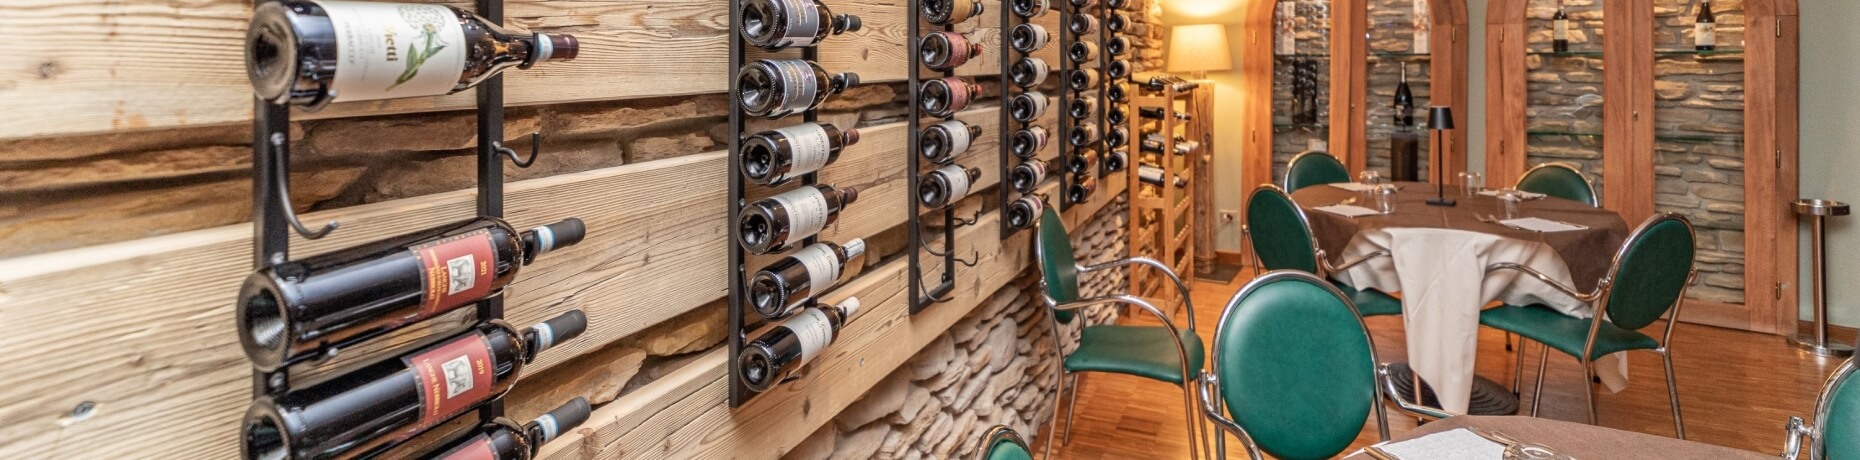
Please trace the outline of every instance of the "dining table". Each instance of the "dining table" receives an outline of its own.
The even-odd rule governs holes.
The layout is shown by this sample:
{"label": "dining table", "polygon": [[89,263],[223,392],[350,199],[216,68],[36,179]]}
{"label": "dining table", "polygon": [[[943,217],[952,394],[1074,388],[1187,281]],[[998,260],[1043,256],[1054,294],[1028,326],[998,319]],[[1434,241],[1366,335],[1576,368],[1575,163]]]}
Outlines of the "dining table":
{"label": "dining table", "polygon": [[[1390,209],[1382,213],[1380,197],[1348,184],[1309,185],[1290,194],[1303,211],[1319,247],[1334,264],[1369,258],[1331,276],[1358,289],[1375,289],[1401,298],[1409,367],[1434,391],[1442,410],[1466,413],[1473,388],[1480,311],[1499,302],[1517,305],[1542,305],[1574,317],[1592,318],[1593,306],[1515,270],[1487,271],[1494,264],[1513,263],[1533,268],[1555,280],[1585,292],[1595,289],[1608,270],[1630,230],[1620,214],[1580,202],[1543,195],[1515,202],[1512,216],[1499,198],[1449,186],[1443,191],[1426,183],[1397,183],[1388,199]],[[1619,353],[1596,360],[1597,377],[1613,392],[1626,387],[1626,364]],[[1507,221],[1528,216],[1566,227],[1557,231],[1539,231]],[[1375,214],[1353,216],[1338,205],[1370,208]],[[1456,201],[1451,207],[1428,204],[1440,193]]]}
{"label": "dining table", "polygon": [[[1500,460],[1502,455],[1475,455],[1480,451],[1490,452],[1495,448],[1501,452],[1512,442],[1539,446],[1567,458],[1587,460],[1592,459],[1774,459],[1778,456],[1649,434],[1563,421],[1519,416],[1458,416],[1428,423],[1393,438],[1389,442],[1357,451],[1345,457],[1346,460],[1382,460],[1484,458]],[[1500,445],[1488,447],[1440,438],[1455,430],[1465,430]],[[1776,448],[1780,451],[1786,438],[1778,423]]]}

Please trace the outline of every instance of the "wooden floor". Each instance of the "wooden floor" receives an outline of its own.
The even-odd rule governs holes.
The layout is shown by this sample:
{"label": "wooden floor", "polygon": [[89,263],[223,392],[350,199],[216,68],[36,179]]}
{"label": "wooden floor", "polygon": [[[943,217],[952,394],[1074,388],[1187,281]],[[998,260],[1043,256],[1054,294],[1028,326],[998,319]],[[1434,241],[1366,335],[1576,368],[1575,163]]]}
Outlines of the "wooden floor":
{"label": "wooden floor", "polygon": [[[1796,352],[1782,337],[1681,323],[1674,332],[1673,351],[1681,401],[1689,440],[1772,454],[1781,452],[1784,422],[1792,415],[1809,418],[1824,379],[1841,361]],[[1054,446],[1054,458],[1077,459],[1188,458],[1181,390],[1167,384],[1123,375],[1090,374],[1082,376],[1070,442]],[[1598,419],[1602,426],[1664,436],[1675,435],[1659,355],[1648,352],[1630,353],[1630,387],[1618,394],[1597,390]],[[1585,422],[1582,374],[1573,358],[1552,351],[1547,372],[1540,416],[1567,421]],[[1196,281],[1193,294],[1200,335],[1207,341],[1223,304],[1250,276],[1244,273],[1232,284]],[[1477,373],[1509,386],[1513,368],[1512,354],[1504,352],[1504,335],[1496,330],[1481,328]],[[1381,359],[1396,362],[1406,353],[1400,317],[1378,317],[1367,321]],[[1531,345],[1524,376],[1527,390],[1523,396],[1526,409],[1532,398],[1527,389],[1535,375],[1537,345]],[[1413,418],[1396,417],[1391,409],[1391,434],[1398,435],[1414,427]],[[1356,441],[1358,446],[1378,441],[1373,416]],[[1230,438],[1227,458],[1246,458],[1236,442]],[[1046,432],[1033,434],[1035,453],[1044,448]],[[1129,317],[1127,324],[1142,324],[1144,318]]]}

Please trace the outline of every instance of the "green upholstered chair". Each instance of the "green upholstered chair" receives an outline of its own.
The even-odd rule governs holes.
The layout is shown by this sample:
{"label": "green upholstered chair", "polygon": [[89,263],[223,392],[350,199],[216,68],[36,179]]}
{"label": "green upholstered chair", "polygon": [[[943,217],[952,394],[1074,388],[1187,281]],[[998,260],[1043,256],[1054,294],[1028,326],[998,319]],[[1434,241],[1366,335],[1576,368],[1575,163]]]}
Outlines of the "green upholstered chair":
{"label": "green upholstered chair", "polygon": [[[1180,387],[1184,398],[1192,457],[1199,457],[1197,445],[1205,437],[1203,421],[1195,415],[1193,400],[1194,377],[1203,367],[1203,343],[1195,331],[1193,306],[1187,308],[1187,328],[1177,328],[1172,318],[1150,301],[1128,294],[1116,294],[1081,299],[1078,275],[1136,265],[1157,269],[1177,285],[1183,303],[1190,303],[1189,288],[1165,265],[1152,259],[1132,257],[1092,266],[1079,265],[1075,257],[1063,221],[1053,209],[1047,208],[1041,216],[1036,233],[1035,250],[1042,277],[1043,297],[1050,310],[1055,346],[1063,362],[1057,394],[1076,384],[1075,372],[1106,372],[1130,375],[1166,382]],[[1072,321],[1070,312],[1084,307],[1104,304],[1120,304],[1137,307],[1160,320],[1161,326],[1096,325],[1084,327],[1073,352],[1066,354],[1059,323]],[[1067,404],[1066,441],[1069,437],[1077,394],[1076,389]],[[1057,425],[1060,408],[1056,404],[1052,424]],[[1049,426],[1048,454],[1053,443]]]}
{"label": "green upholstered chair", "polygon": [[1579,170],[1572,166],[1558,163],[1543,163],[1528,170],[1514,186],[1517,190],[1535,193],[1586,203],[1593,207],[1599,207],[1598,197],[1592,184]]}
{"label": "green upholstered chair", "polygon": [[1020,435],[1008,427],[1001,425],[996,425],[985,433],[979,448],[982,451],[973,457],[982,460],[1033,460],[1030,448]]}
{"label": "green upholstered chair", "polygon": [[[1378,363],[1373,342],[1353,304],[1334,285],[1307,272],[1280,269],[1257,277],[1234,295],[1222,313],[1213,336],[1210,369],[1201,375],[1200,399],[1202,412],[1219,428],[1241,440],[1251,458],[1262,459],[1266,453],[1277,459],[1318,459],[1334,457],[1351,446],[1373,409],[1382,441],[1389,438],[1383,390],[1399,395],[1389,383],[1387,367]],[[1413,414],[1433,418],[1446,418],[1454,414],[1417,406],[1397,396],[1397,407]],[[1216,437],[1216,458],[1225,458],[1225,437]]]}
{"label": "green upholstered chair", "polygon": [[[1611,353],[1634,350],[1650,350],[1662,355],[1677,437],[1684,440],[1684,427],[1675,386],[1669,341],[1675,322],[1668,321],[1659,340],[1639,331],[1669,311],[1678,318],[1686,290],[1695,275],[1693,267],[1695,233],[1689,221],[1683,216],[1669,213],[1651,217],[1634,231],[1615,255],[1611,268],[1592,292],[1580,292],[1528,267],[1510,263],[1495,264],[1486,271],[1511,270],[1521,272],[1591,305],[1595,315],[1589,319],[1571,317],[1543,305],[1505,305],[1483,311],[1479,317],[1482,325],[1506,331],[1543,345],[1531,410],[1533,417],[1537,414],[1542,397],[1543,371],[1551,348],[1575,358],[1584,369],[1584,386],[1594,380],[1593,360]],[[1584,392],[1588,405],[1588,422],[1595,425],[1596,415],[1592,388]],[[1514,391],[1520,382],[1522,363],[1520,358],[1514,380]]]}
{"label": "green upholstered chair", "polygon": [[1289,161],[1283,182],[1285,191],[1294,192],[1305,187],[1336,183],[1345,183],[1353,181],[1346,166],[1334,156],[1322,151],[1311,150],[1297,154]]}
{"label": "green upholstered chair", "polygon": [[[1246,216],[1245,238],[1249,239],[1262,270],[1298,270],[1326,277],[1374,258],[1388,255],[1384,250],[1367,255],[1361,259],[1334,266],[1330,264],[1325,252],[1317,244],[1305,214],[1286,192],[1272,185],[1262,185],[1249,195]],[[1400,300],[1374,289],[1361,290],[1341,282],[1331,281],[1349,296],[1360,312],[1367,316],[1399,315],[1403,312]]]}
{"label": "green upholstered chair", "polygon": [[1836,369],[1828,378],[1820,395],[1815,414],[1815,425],[1807,425],[1800,417],[1790,417],[1788,425],[1788,436],[1782,458],[1794,460],[1799,459],[1803,436],[1808,438],[1809,460],[1860,458],[1860,385],[1850,384],[1857,368],[1854,359],[1849,359]]}

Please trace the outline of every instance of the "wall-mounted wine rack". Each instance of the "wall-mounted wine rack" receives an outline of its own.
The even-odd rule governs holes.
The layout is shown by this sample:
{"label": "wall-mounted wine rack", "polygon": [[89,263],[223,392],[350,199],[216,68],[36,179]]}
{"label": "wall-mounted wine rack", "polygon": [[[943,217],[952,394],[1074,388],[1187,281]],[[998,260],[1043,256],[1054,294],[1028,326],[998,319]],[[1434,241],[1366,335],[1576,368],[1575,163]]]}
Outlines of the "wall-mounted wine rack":
{"label": "wall-mounted wine rack", "polygon": [[[1125,11],[1131,4],[1132,0],[1102,0],[1100,7],[1100,62],[1104,63],[1104,83],[1100,90],[1100,98],[1103,108],[1098,114],[1101,125],[1104,129],[1104,143],[1099,171],[1101,178],[1130,167],[1131,157],[1128,149],[1135,141],[1136,134],[1127,130],[1125,121],[1132,115],[1129,111],[1129,84],[1133,78],[1134,68],[1132,62],[1133,47],[1121,45],[1122,53],[1113,52],[1121,48],[1112,46],[1129,25],[1129,19]],[[1120,97],[1112,98],[1115,91]]]}
{"label": "wall-mounted wine rack", "polygon": [[1061,101],[1060,134],[1065,139],[1060,143],[1066,166],[1063,203],[1079,204],[1090,200],[1099,186],[1099,178],[1106,174],[1103,167],[1106,105],[1104,99],[1104,89],[1107,83],[1104,74],[1106,60],[1102,47],[1106,35],[1101,20],[1104,9],[1098,0],[1066,0],[1066,9],[1060,34],[1063,87]]}
{"label": "wall-mounted wine rack", "polygon": [[[974,218],[957,219],[955,209],[969,187],[941,187],[947,203],[939,213],[941,217],[942,249],[938,252],[925,238],[923,195],[931,192],[925,189],[925,163],[923,118],[931,115],[925,107],[925,88],[932,80],[923,79],[927,57],[923,52],[925,37],[924,26],[932,12],[946,8],[951,20],[939,27],[941,32],[954,34],[954,24],[974,18],[966,13],[958,13],[962,7],[980,8],[979,0],[910,0],[907,5],[910,16],[907,36],[909,65],[908,78],[910,105],[908,120],[909,139],[905,153],[908,166],[909,236],[909,285],[910,313],[915,314],[934,304],[951,300],[955,285],[955,274],[958,266],[973,267],[979,258],[979,253],[973,254],[966,260],[956,257],[956,231],[959,227],[976,224],[980,215],[979,208]],[[948,115],[936,117],[955,121],[962,105],[978,96],[965,87],[959,90],[953,86],[973,85],[964,79],[955,85],[945,85],[945,103],[951,106]],[[936,284],[925,287],[922,253],[943,259]],[[946,152],[947,167],[954,166],[959,170],[955,176],[962,176],[966,170],[956,161],[963,152]],[[952,67],[940,72],[942,78],[956,79],[956,69]],[[974,178],[945,175],[948,179],[968,181]],[[926,5],[935,5],[938,10],[928,9]],[[957,104],[956,99],[963,99],[965,103]],[[957,92],[966,93],[961,97],[956,97]],[[950,193],[959,190],[963,193]]]}
{"label": "wall-mounted wine rack", "polygon": [[[1034,193],[1050,174],[1064,172],[1059,168],[1048,168],[1038,154],[1043,150],[1038,142],[1029,139],[1047,139],[1051,135],[1036,126],[1047,104],[1045,95],[1036,90],[1050,73],[1050,65],[1034,55],[1047,43],[1032,37],[1041,36],[1050,37],[1051,32],[1032,21],[1045,15],[1050,8],[1046,0],[1012,0],[1004,2],[999,14],[1001,27],[999,49],[1000,75],[999,82],[998,160],[1000,182],[997,187],[1001,213],[999,224],[1001,240],[1007,239],[1020,230],[1034,227],[1044,207],[1052,203],[1044,195]],[[1022,167],[1041,172],[1023,189],[1017,189],[1021,175],[1015,172]],[[1032,102],[1022,104],[1018,98],[1024,95]],[[1040,43],[1021,48],[1017,43]],[[1015,152],[1024,143],[1028,144],[1022,152]],[[1018,113],[1027,113],[1026,119],[1019,119]]]}

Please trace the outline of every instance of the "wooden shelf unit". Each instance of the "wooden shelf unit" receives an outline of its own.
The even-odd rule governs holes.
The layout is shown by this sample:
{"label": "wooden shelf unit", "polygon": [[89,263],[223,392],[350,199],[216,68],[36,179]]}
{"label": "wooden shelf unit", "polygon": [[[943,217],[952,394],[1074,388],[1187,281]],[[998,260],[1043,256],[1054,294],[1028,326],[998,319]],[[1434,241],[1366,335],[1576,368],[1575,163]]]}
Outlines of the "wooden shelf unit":
{"label": "wooden shelf unit", "polygon": [[[1195,240],[1193,230],[1197,218],[1193,210],[1196,187],[1202,186],[1194,180],[1196,171],[1206,167],[1212,132],[1209,124],[1212,87],[1204,85],[1183,92],[1167,87],[1162,92],[1141,91],[1132,98],[1128,120],[1131,137],[1127,169],[1130,194],[1128,233],[1132,238],[1127,245],[1130,256],[1155,258],[1181,277],[1193,276],[1195,267]],[[1160,274],[1145,270],[1133,270],[1130,276],[1133,295],[1172,300],[1180,295]],[[1156,166],[1163,170],[1163,187],[1141,182],[1139,171],[1144,165]],[[1146,151],[1141,147],[1151,133],[1161,133],[1161,153]],[[1199,145],[1186,154],[1177,154],[1178,135],[1187,140],[1195,140]],[[1162,108],[1165,112],[1161,120],[1141,117],[1141,109]],[[1186,186],[1169,186],[1175,177],[1185,179]],[[1181,120],[1173,115],[1178,112],[1190,114],[1191,120]]]}

